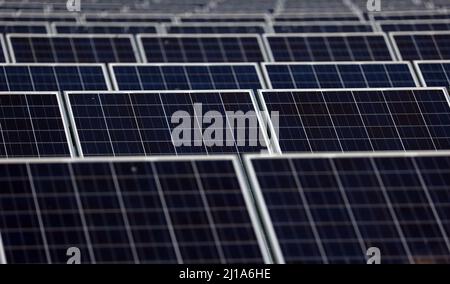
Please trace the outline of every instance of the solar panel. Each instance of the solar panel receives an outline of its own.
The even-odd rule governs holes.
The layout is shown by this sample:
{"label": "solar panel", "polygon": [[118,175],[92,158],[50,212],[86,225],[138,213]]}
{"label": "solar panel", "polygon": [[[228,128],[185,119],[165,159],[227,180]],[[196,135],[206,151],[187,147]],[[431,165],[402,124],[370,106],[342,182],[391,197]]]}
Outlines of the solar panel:
{"label": "solar panel", "polygon": [[76,132],[76,142],[81,156],[134,156],[203,154],[232,153],[252,153],[267,149],[267,139],[262,121],[257,110],[256,100],[251,91],[210,91],[188,91],[92,92],[66,92],[70,119]]}
{"label": "solar panel", "polygon": [[49,32],[48,22],[27,22],[11,21],[9,22],[0,22],[0,33],[6,34],[7,33],[34,33],[45,34]]}
{"label": "solar panel", "polygon": [[341,33],[364,32],[374,32],[373,28],[371,24],[353,21],[349,22],[334,22],[330,21],[328,22],[323,22],[276,22],[272,24],[272,28],[275,33]]}
{"label": "solar panel", "polygon": [[268,113],[277,111],[279,115],[278,138],[281,152],[362,151],[415,150],[439,150],[450,149],[450,107],[448,95],[443,88],[390,88],[386,89],[349,89],[343,90],[333,89],[291,90],[260,90],[260,102]]}
{"label": "solar panel", "polygon": [[269,262],[252,202],[236,158],[229,156],[215,157],[166,158],[156,157],[143,159],[131,158],[110,160],[88,159],[54,160],[0,161],[0,203],[2,207],[0,214],[0,224],[7,263],[66,263],[68,247],[80,248],[81,263],[256,263]]}
{"label": "solar panel", "polygon": [[239,14],[235,13],[231,14],[226,14],[222,13],[218,14],[214,14],[208,13],[210,14],[198,14],[184,15],[178,16],[175,22],[186,23],[236,23],[255,22],[264,23],[269,20],[265,14],[250,14],[252,13]]}
{"label": "solar panel", "polygon": [[389,33],[393,43],[397,55],[400,60],[429,60],[450,59],[450,31],[435,31],[433,32],[393,32]]}
{"label": "solar panel", "polygon": [[390,48],[387,37],[384,33],[327,33],[305,34],[296,33],[298,34],[263,34],[271,61],[372,61],[395,60],[394,54]]}
{"label": "solar panel", "polygon": [[0,158],[39,157],[68,157],[72,156],[72,147],[68,140],[69,133],[63,117],[62,108],[58,93],[54,92],[39,93],[37,92],[0,92]]}
{"label": "solar panel", "polygon": [[261,34],[265,33],[265,24],[261,23],[196,23],[183,23],[181,24],[163,24],[163,27],[166,33],[173,34],[244,34],[248,33],[253,34]]}
{"label": "solar panel", "polygon": [[142,55],[145,62],[165,63],[170,62],[258,62],[265,61],[266,57],[260,37],[255,34],[226,34],[222,35],[208,34],[197,35],[138,35],[137,38]]}
{"label": "solar panel", "polygon": [[172,22],[173,18],[172,14],[162,14],[140,13],[103,13],[105,14],[99,13],[85,13],[84,18],[86,22],[103,22],[105,23],[109,22],[120,23],[132,22],[155,23],[163,23]]}
{"label": "solar panel", "polygon": [[77,15],[72,13],[44,13],[22,12],[16,13],[4,12],[0,12],[0,21],[10,21],[12,22],[16,21],[25,22],[51,22],[56,21],[73,22],[77,22]]}
{"label": "solar panel", "polygon": [[443,10],[444,11],[437,10],[435,11],[390,11],[379,13],[380,12],[374,13],[368,13],[369,20],[373,21],[386,20],[435,20],[450,19],[450,12]]}
{"label": "solar panel", "polygon": [[318,13],[323,13],[323,11],[333,11],[339,13],[347,12],[345,13],[351,12],[351,8],[349,4],[342,0],[317,0],[313,1],[295,0],[284,0],[281,6],[281,12],[287,11],[293,13],[294,12],[298,12],[302,14],[309,13],[313,14]]}
{"label": "solar panel", "polygon": [[450,88],[450,60],[442,60],[440,61],[414,61],[418,75],[423,86],[432,87],[443,87]]}
{"label": "solar panel", "polygon": [[54,33],[67,34],[86,34],[84,33],[93,34],[128,34],[151,33],[157,33],[157,24],[139,23],[82,23],[78,24],[72,23],[64,23],[54,22],[52,26]]}
{"label": "solar panel", "polygon": [[376,22],[376,24],[379,30],[384,32],[405,31],[445,31],[450,30],[450,19],[448,20],[403,20],[399,21],[399,20],[395,21],[389,20],[380,21]]}
{"label": "solar panel", "polygon": [[19,34],[8,34],[7,37],[13,62],[34,63],[61,63],[65,62],[82,63],[98,63],[121,62],[139,62],[139,57],[132,35],[80,35],[76,34],[62,35],[43,35],[31,34],[27,35]]}
{"label": "solar panel", "polygon": [[283,89],[294,88],[298,89],[315,88],[362,88],[393,87],[415,87],[420,85],[415,77],[414,71],[410,63],[406,62],[380,61],[374,62],[370,61],[368,62],[322,62],[314,63],[310,62],[300,63],[262,63],[262,68],[269,88],[278,89]]}
{"label": "solar panel", "polygon": [[15,63],[13,64],[0,64],[0,91],[61,91],[72,90],[107,90],[111,89],[105,65],[99,64],[27,64]]}
{"label": "solar panel", "polygon": [[8,62],[8,59],[7,54],[5,42],[3,37],[4,36],[0,34],[0,62]]}
{"label": "solar panel", "polygon": [[272,22],[307,22],[330,21],[335,22],[346,21],[362,21],[365,19],[360,16],[353,13],[335,13],[337,12],[329,13],[315,13],[302,12],[298,13],[283,13],[272,16]]}
{"label": "solar panel", "polygon": [[450,178],[450,152],[421,152],[407,153],[387,152],[376,153],[305,155],[298,154],[278,156],[252,155],[248,157],[247,163],[258,205],[261,209],[264,223],[270,233],[278,263],[366,263],[366,252],[368,248],[375,247],[381,250],[381,263],[449,263],[450,259],[448,190]]}
{"label": "solar panel", "polygon": [[193,63],[175,64],[165,63],[167,64],[111,64],[109,65],[113,83],[115,90],[212,90],[235,89],[249,89],[256,90],[264,87],[264,83],[256,63],[203,63],[199,64]]}

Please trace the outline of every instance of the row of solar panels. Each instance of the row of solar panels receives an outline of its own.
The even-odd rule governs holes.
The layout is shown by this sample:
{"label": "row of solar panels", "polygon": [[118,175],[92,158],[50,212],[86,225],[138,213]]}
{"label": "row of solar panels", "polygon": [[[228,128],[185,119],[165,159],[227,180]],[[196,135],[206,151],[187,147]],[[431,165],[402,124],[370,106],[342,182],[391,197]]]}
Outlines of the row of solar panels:
{"label": "row of solar panels", "polygon": [[[439,20],[450,19],[450,12],[446,9],[425,11],[385,11],[370,13],[359,13],[335,11],[327,11],[325,8],[322,12],[307,12],[303,11],[299,12],[271,14],[250,12],[216,13],[205,13],[183,14],[175,15],[172,13],[161,14],[149,13],[130,13],[126,12],[118,13],[111,12],[101,13],[72,13],[50,12],[45,13],[17,12],[0,11],[0,21],[55,22],[59,21],[66,22],[122,22],[173,23],[207,23],[256,22],[269,24],[272,22],[306,22],[329,21],[357,21],[361,22],[387,20]],[[327,0],[325,4],[329,4]]]}
{"label": "row of solar panels", "polygon": [[276,61],[282,62],[291,61],[372,61],[407,60],[441,60],[450,59],[450,31],[436,31],[432,32],[389,32],[394,49],[390,45],[387,36],[383,33],[360,33],[330,34],[326,33],[306,34],[263,34],[263,41],[258,34],[186,35],[167,35],[137,34],[137,47],[132,35],[94,35],[72,34],[68,35],[12,34],[7,34],[7,44],[9,48],[9,57],[2,37],[0,41],[3,48],[1,58],[5,63],[10,56],[13,63],[104,63],[125,62],[129,63],[142,61],[159,63],[172,62],[253,62]]}
{"label": "row of solar panels", "polygon": [[41,34],[52,33],[69,34],[73,33],[77,34],[81,33],[98,34],[137,34],[141,33],[146,34],[150,33],[171,34],[224,34],[233,33],[237,34],[254,33],[260,34],[267,33],[339,33],[362,32],[373,32],[378,31],[382,32],[405,31],[445,31],[450,29],[450,19],[444,20],[385,20],[365,23],[353,21],[340,21],[338,22],[330,21],[306,23],[296,22],[277,22],[269,24],[248,22],[244,23],[167,23],[160,24],[156,23],[119,23],[115,22],[109,23],[93,22],[78,23],[62,22],[22,22],[18,21],[4,22],[0,22],[0,33],[36,33]]}
{"label": "row of solar panels", "polygon": [[[233,0],[224,0],[220,1],[210,0],[188,0],[140,1],[94,1],[84,0],[82,7],[82,11],[97,12],[127,12],[144,11],[150,13],[159,13],[163,12],[180,13],[196,13],[201,12],[220,13],[229,12],[263,12],[271,13],[296,12],[319,12],[328,11],[345,12],[358,11],[360,14],[367,10],[367,0],[353,0],[349,1],[339,0],[318,0],[314,1],[300,0],[249,0],[245,1]],[[66,3],[59,1],[13,1],[9,0],[4,2],[0,6],[2,10],[19,11],[55,12],[66,11]],[[446,0],[424,0],[420,1],[412,0],[393,0],[382,4],[382,11],[426,10],[431,10],[444,9],[450,6]]]}
{"label": "row of solar panels", "polygon": [[[81,263],[355,263],[364,263],[368,247],[378,247],[383,253],[382,263],[450,263],[450,245],[449,189],[450,185],[450,152],[413,152],[405,153],[388,152],[368,154],[299,154],[278,156],[252,155],[245,157],[245,172],[235,156],[207,156],[105,159],[35,160],[0,160],[0,229],[0,261],[11,263],[66,263],[68,248],[75,247],[81,250]],[[247,173],[250,183],[244,178]]]}
{"label": "row of solar panels", "polygon": [[[416,150],[450,150],[450,113],[449,96],[444,88],[388,88],[384,89],[322,89],[300,90],[259,90],[257,98],[249,91],[240,90],[178,91],[117,91],[65,92],[65,99],[68,115],[64,114],[63,101],[56,92],[0,92],[0,158],[32,157],[119,156],[182,155],[193,154],[235,153],[239,154],[266,151],[270,153],[305,152]],[[75,142],[71,143],[71,130]],[[269,131],[274,134],[269,141]],[[214,121],[210,117],[214,111]]]}

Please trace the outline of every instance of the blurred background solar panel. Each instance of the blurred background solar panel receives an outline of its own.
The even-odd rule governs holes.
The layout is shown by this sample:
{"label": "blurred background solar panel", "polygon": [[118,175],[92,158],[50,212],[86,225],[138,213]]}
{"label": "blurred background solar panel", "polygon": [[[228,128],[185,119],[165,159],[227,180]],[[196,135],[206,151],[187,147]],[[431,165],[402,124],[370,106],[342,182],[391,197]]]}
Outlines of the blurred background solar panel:
{"label": "blurred background solar panel", "polygon": [[431,31],[429,32],[391,32],[390,35],[393,40],[393,44],[395,45],[395,49],[400,60],[440,60],[450,59],[450,31]]}
{"label": "blurred background solar panel", "polygon": [[[236,154],[258,152],[265,149],[265,145],[261,145],[257,136],[264,132],[258,122],[256,101],[250,91],[176,91],[166,92],[162,91],[128,92],[67,92],[71,120],[73,121],[80,154],[84,156],[137,156],[203,154],[232,153]],[[204,121],[200,118],[211,110],[222,115],[226,118],[226,124],[209,136],[203,126]],[[250,121],[244,121],[245,125],[240,125],[237,117],[229,116],[228,113],[235,113],[239,111]],[[216,144],[218,137],[222,137],[219,144]],[[190,133],[190,138],[185,136],[186,132]],[[250,124],[253,119],[257,125]],[[184,120],[190,120],[187,126]],[[180,132],[182,126],[184,131]]]}
{"label": "blurred background solar panel", "polygon": [[410,20],[392,21],[388,20],[384,21],[377,21],[376,25],[378,26],[380,30],[384,32],[403,31],[445,31],[450,30],[450,19],[446,20]]}
{"label": "blurred background solar panel", "polygon": [[0,158],[46,157],[70,157],[72,153],[68,139],[68,133],[63,121],[63,113],[56,93],[0,92]]}
{"label": "blurred background solar panel", "polygon": [[182,23],[235,23],[256,22],[260,22],[265,23],[267,20],[267,16],[264,14],[252,13],[236,14],[238,13],[230,14],[225,14],[219,13],[221,14],[197,14],[181,15],[177,17],[177,20]]}
{"label": "blurred background solar panel", "polygon": [[144,61],[149,62],[161,63],[168,62],[260,62],[265,60],[264,48],[258,35],[207,35],[203,34],[201,35],[138,35],[138,41],[143,53]]}
{"label": "blurred background solar panel", "polygon": [[383,263],[450,263],[450,248],[448,239],[449,227],[447,194],[450,178],[450,157],[448,152],[437,154],[425,152],[402,154],[386,152],[377,154],[351,155],[338,154],[317,156],[307,155],[288,155],[275,157],[255,156],[248,160],[249,169],[257,183],[256,190],[262,198],[258,200],[259,206],[266,211],[265,224],[274,229],[275,237],[272,241],[277,248],[279,261],[289,263],[366,263],[365,252],[370,247],[378,247],[383,253]]}
{"label": "blurred background solar panel", "polygon": [[406,89],[352,90],[291,90],[281,91],[261,90],[261,100],[269,113],[275,111],[279,112],[279,134],[280,148],[282,152],[359,151],[416,150],[450,150],[450,106],[448,96],[443,88],[425,89],[404,88]]}
{"label": "blurred background solar panel", "polygon": [[273,23],[272,28],[275,33],[340,33],[363,32],[373,32],[373,26],[367,23],[353,22],[314,22],[308,23],[291,22],[293,23],[285,22],[281,22],[279,23]]}
{"label": "blurred background solar panel", "polygon": [[339,21],[355,21],[357,22],[362,20],[362,17],[353,13],[341,13],[337,12],[329,13],[310,13],[301,12],[297,13],[281,13],[271,16],[272,21],[277,23],[282,22],[307,22],[330,21],[334,22]]}
{"label": "blurred background solar panel", "polygon": [[375,33],[319,34],[265,34],[264,36],[268,45],[269,53],[274,61],[280,61],[284,62],[289,61],[383,61],[395,59],[391,51],[385,34]]}
{"label": "blurred background solar panel", "polygon": [[405,62],[326,62],[322,63],[263,63],[262,66],[267,79],[268,87],[276,89],[286,89],[297,88],[301,89],[310,88],[364,88],[387,87],[412,87],[419,86],[414,74],[414,71],[409,63]]}
{"label": "blurred background solar panel", "polygon": [[0,12],[0,21],[10,21],[43,22],[43,21],[48,22],[58,21],[71,22],[76,22],[77,18],[74,14],[68,13],[32,13],[30,12],[16,13]]}
{"label": "blurred background solar panel", "polygon": [[82,90],[109,90],[109,82],[105,72],[104,66],[100,64],[19,64],[0,64],[0,91],[53,91]]}
{"label": "blurred background solar panel", "polygon": [[369,18],[377,21],[380,20],[429,20],[450,19],[450,12],[445,10],[429,11],[423,11],[393,11],[378,13],[370,13]]}
{"label": "blurred background solar panel", "polygon": [[181,24],[164,24],[163,27],[167,34],[173,34],[235,34],[262,34],[266,32],[265,24],[259,23],[201,23],[183,23]]}
{"label": "blurred background solar panel", "polygon": [[204,90],[249,89],[256,90],[264,87],[263,79],[260,75],[257,65],[249,63],[233,64],[205,63],[197,64],[193,63],[175,64],[111,64],[110,66],[113,83],[116,90]]}
{"label": "blurred background solar panel", "polygon": [[244,181],[239,176],[236,160],[224,156],[209,159],[194,156],[190,160],[173,158],[169,159],[155,158],[144,160],[125,159],[120,161],[54,160],[43,162],[34,160],[12,163],[1,161],[0,166],[0,203],[2,207],[0,214],[0,225],[7,263],[67,263],[67,247],[77,246],[81,251],[81,263],[262,263],[268,261],[266,249],[262,245],[260,228],[255,222],[253,210]]}
{"label": "blurred background solar panel", "polygon": [[153,24],[143,23],[82,23],[78,24],[72,23],[60,23],[56,22],[52,24],[55,33],[66,34],[128,34],[151,33],[157,33],[157,25]]}
{"label": "blurred background solar panel", "polygon": [[107,13],[103,14],[95,13],[87,13],[84,15],[84,19],[87,23],[92,22],[101,22],[105,23],[112,22],[118,23],[135,22],[155,23],[159,23],[172,22],[173,15],[168,14],[164,15],[165,14],[160,14],[154,15],[150,13]]}
{"label": "blurred background solar panel", "polygon": [[450,88],[450,60],[445,60],[439,61],[415,61],[416,68],[424,86],[433,87],[443,87]]}
{"label": "blurred background solar panel", "polygon": [[12,55],[15,62],[30,63],[61,63],[65,62],[82,63],[136,62],[139,62],[137,51],[132,35],[38,35],[30,35],[9,34],[8,37],[11,47]]}
{"label": "blurred background solar panel", "polygon": [[4,34],[9,33],[34,33],[45,34],[49,32],[48,23],[46,22],[25,22],[11,21],[9,22],[0,22],[0,33]]}

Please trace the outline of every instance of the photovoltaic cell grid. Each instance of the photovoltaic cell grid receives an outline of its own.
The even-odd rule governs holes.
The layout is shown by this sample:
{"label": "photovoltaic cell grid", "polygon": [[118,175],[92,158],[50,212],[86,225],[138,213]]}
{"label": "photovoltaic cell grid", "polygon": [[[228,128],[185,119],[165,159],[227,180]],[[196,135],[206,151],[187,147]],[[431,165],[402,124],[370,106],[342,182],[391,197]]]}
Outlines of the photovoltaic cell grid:
{"label": "photovoltaic cell grid", "polygon": [[124,23],[84,23],[80,24],[62,23],[53,23],[53,29],[56,33],[63,34],[128,34],[151,33],[157,33],[157,26],[154,24],[142,24],[136,23],[132,24]]}
{"label": "photovoltaic cell grid", "polygon": [[185,23],[183,24],[164,24],[163,26],[165,31],[170,34],[244,34],[248,33],[253,34],[261,34],[265,33],[265,25],[261,23],[224,23],[220,24],[216,23],[215,24],[207,23],[208,24],[201,23],[197,23],[191,24]]}
{"label": "photovoltaic cell grid", "polygon": [[403,88],[405,89],[353,90],[315,90],[267,91],[261,90],[260,100],[269,112],[278,111],[279,117],[278,138],[281,152],[361,151],[414,150],[450,150],[450,107],[447,94],[443,88]]}
{"label": "photovoltaic cell grid", "polygon": [[331,34],[324,33],[314,34],[300,34],[265,34],[264,36],[272,61],[373,61],[385,61],[394,60],[394,58],[384,34],[374,33],[363,33]]}
{"label": "photovoltaic cell grid", "polygon": [[450,31],[436,31],[434,32],[391,32],[389,35],[391,36],[394,47],[400,60],[441,60],[450,59]]}
{"label": "photovoltaic cell grid", "polygon": [[259,35],[169,35],[165,36],[157,35],[138,35],[138,42],[145,62],[165,63],[172,62],[258,62],[265,61],[264,50]]}
{"label": "photovoltaic cell grid", "polygon": [[69,146],[67,129],[64,122],[57,93],[32,93],[0,92],[0,158],[41,157],[71,157],[71,150]]}
{"label": "photovoltaic cell grid", "polygon": [[0,202],[2,210],[0,214],[0,224],[7,263],[63,263],[67,262],[66,249],[75,246],[81,250],[81,263],[262,263],[268,260],[265,251],[261,244],[260,229],[255,221],[247,190],[238,170],[236,160],[227,157],[210,159],[196,157],[188,160],[172,159],[121,160],[117,161],[53,160],[8,163],[4,161],[0,164]]}
{"label": "photovoltaic cell grid", "polygon": [[275,33],[340,33],[363,32],[374,32],[372,25],[356,22],[334,22],[310,23],[298,23],[300,22],[288,23],[281,22],[279,23],[274,23],[272,27]]}
{"label": "photovoltaic cell grid", "polygon": [[292,14],[280,14],[272,16],[272,22],[308,22],[331,21],[336,22],[343,21],[353,21],[358,22],[362,20],[359,16],[352,13],[303,13],[305,14],[299,13]]}
{"label": "photovoltaic cell grid", "polygon": [[434,87],[443,87],[450,88],[450,60],[443,60],[441,61],[415,61],[414,63],[416,67],[417,71],[422,82],[423,86]]}
{"label": "photovoltaic cell grid", "polygon": [[384,32],[405,31],[446,31],[450,30],[450,19],[448,20],[423,20],[401,21],[379,21],[376,23],[380,30]]}
{"label": "photovoltaic cell grid", "polygon": [[197,14],[197,15],[182,16],[178,17],[178,21],[182,23],[238,23],[253,22],[265,23],[267,19],[264,14],[229,14],[231,15],[223,14],[211,14],[201,15]]}
{"label": "photovoltaic cell grid", "polygon": [[236,64],[216,64],[212,63],[194,64],[184,63],[186,64],[110,64],[111,74],[115,90],[215,90],[238,89],[250,89],[255,90],[264,88],[263,81],[259,73],[257,65],[248,63]]}
{"label": "photovoltaic cell grid", "polygon": [[32,63],[99,63],[122,62],[138,62],[139,60],[132,36],[130,35],[35,35],[8,34],[8,39],[13,62]]}
{"label": "photovoltaic cell grid", "polygon": [[[258,152],[266,148],[266,142],[256,109],[256,101],[250,91],[177,91],[165,92],[157,91],[153,92],[146,91],[142,92],[67,92],[68,107],[71,120],[74,126],[79,151],[82,156],[134,156],[202,154],[232,153],[236,154]],[[262,140],[264,144],[259,143],[258,136]],[[215,112],[214,117],[211,112]]]}
{"label": "photovoltaic cell grid", "polygon": [[393,87],[417,87],[418,83],[414,75],[414,71],[409,63],[405,62],[332,62],[328,63],[263,63],[262,65],[269,88],[280,89],[296,88],[296,89],[319,88],[370,88]]}
{"label": "photovoltaic cell grid", "polygon": [[126,14],[128,13],[107,13],[103,14],[95,13],[85,13],[85,19],[87,23],[97,22],[108,23],[108,22],[113,23],[143,22],[148,23],[163,23],[172,21],[172,15],[164,15],[160,14],[156,15],[152,15],[151,13],[142,13],[136,14],[132,13]]}
{"label": "photovoltaic cell grid", "polygon": [[248,164],[255,182],[259,198],[259,206],[266,209],[266,222],[273,230],[278,248],[278,257],[282,263],[365,263],[366,250],[370,247],[378,247],[383,253],[382,263],[450,263],[449,229],[450,225],[449,213],[450,159],[449,152],[444,154],[435,155],[428,153],[419,154],[389,155],[380,154],[355,156],[339,154],[333,156],[291,155],[275,157],[260,156],[249,159]]}
{"label": "photovoltaic cell grid", "polygon": [[446,12],[440,12],[432,11],[428,12],[423,10],[422,12],[401,12],[369,13],[369,19],[378,21],[381,20],[437,20],[450,19],[450,13]]}
{"label": "photovoltaic cell grid", "polygon": [[80,90],[106,90],[110,89],[109,82],[106,76],[105,67],[100,64],[19,64],[0,64],[0,91],[53,91]]}

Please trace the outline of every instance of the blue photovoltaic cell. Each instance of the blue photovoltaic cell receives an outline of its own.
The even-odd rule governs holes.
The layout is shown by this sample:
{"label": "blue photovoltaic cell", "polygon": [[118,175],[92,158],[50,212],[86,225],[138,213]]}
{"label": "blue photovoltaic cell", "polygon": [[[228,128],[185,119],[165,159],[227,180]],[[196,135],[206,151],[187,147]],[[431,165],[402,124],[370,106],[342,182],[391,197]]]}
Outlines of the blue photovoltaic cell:
{"label": "blue photovoltaic cell", "polygon": [[259,207],[266,208],[270,219],[265,222],[273,228],[280,252],[280,260],[289,263],[366,263],[366,250],[370,247],[376,247],[383,251],[382,263],[450,263],[450,258],[448,202],[449,194],[444,190],[449,187],[450,173],[450,157],[448,153],[437,156],[424,153],[417,156],[409,155],[390,155],[376,154],[368,156],[334,155],[335,156],[290,155],[275,157],[254,157],[248,161],[257,183],[256,189],[261,197]]}
{"label": "blue photovoltaic cell", "polygon": [[108,23],[100,24],[102,23],[94,24],[89,24],[85,23],[81,24],[73,24],[61,23],[59,24],[55,24],[54,27],[56,33],[65,34],[128,34],[151,33],[157,33],[157,29],[155,25],[151,25],[147,24],[146,25],[132,24],[116,24]]}
{"label": "blue photovoltaic cell", "polygon": [[251,208],[245,195],[247,189],[237,173],[236,162],[228,157],[212,159],[194,158],[189,160],[173,159],[123,160],[119,162],[71,160],[63,161],[0,163],[0,207],[0,226],[7,263],[67,263],[67,248],[76,246],[81,252],[81,263],[264,263],[267,258],[258,236],[260,232],[249,212]]}
{"label": "blue photovoltaic cell", "polygon": [[373,32],[373,27],[369,24],[358,23],[360,22],[346,23],[342,24],[338,22],[335,23],[331,22],[327,24],[317,24],[287,23],[279,22],[281,23],[273,23],[273,29],[275,33],[340,33],[363,32]]}
{"label": "blue photovoltaic cell", "polygon": [[109,90],[109,84],[105,76],[102,64],[84,64],[80,65],[76,64],[0,64],[0,91],[53,91],[82,90]]}
{"label": "blue photovoltaic cell", "polygon": [[409,150],[439,150],[450,149],[450,107],[447,95],[443,88],[410,88],[406,89],[354,90],[323,90],[261,91],[262,97],[269,112],[277,111],[279,115],[278,138],[281,152],[362,151]]}
{"label": "blue photovoltaic cell", "polygon": [[392,38],[400,59],[403,60],[441,60],[450,59],[450,32],[446,31],[436,31],[432,32],[408,32],[398,33],[394,32],[389,34]]}
{"label": "blue photovoltaic cell", "polygon": [[138,38],[144,53],[146,62],[164,63],[173,62],[258,62],[265,61],[263,50],[260,39],[257,35],[189,35],[163,36],[159,35],[155,36],[144,36]]}
{"label": "blue photovoltaic cell", "polygon": [[48,33],[48,31],[46,23],[36,23],[16,22],[0,22],[0,33],[6,34],[9,33],[33,33],[44,34]]}
{"label": "blue photovoltaic cell", "polygon": [[9,38],[13,54],[12,55],[16,62],[31,63],[63,63],[67,62],[74,63],[99,63],[122,62],[138,62],[139,60],[136,56],[136,51],[133,42],[133,38],[128,35],[58,35],[35,35],[31,36],[17,35],[12,35]]}
{"label": "blue photovoltaic cell", "polygon": [[17,93],[1,92],[0,97],[0,158],[42,157],[70,157],[71,153],[60,107],[56,93]]}
{"label": "blue photovoltaic cell", "polygon": [[416,61],[415,63],[417,67],[419,75],[422,78],[424,86],[433,87],[443,87],[450,88],[450,60],[446,61]]}
{"label": "blue photovoltaic cell", "polygon": [[450,21],[446,20],[444,21],[428,21],[382,21],[378,23],[378,24],[383,32],[406,31],[446,31],[450,30]]}
{"label": "blue photovoltaic cell", "polygon": [[261,34],[265,33],[265,29],[263,24],[247,24],[241,23],[225,24],[210,24],[212,23],[204,24],[168,24],[164,25],[166,32],[170,34],[234,34],[244,34],[248,33],[253,34]]}
{"label": "blue photovoltaic cell", "polygon": [[267,41],[270,52],[274,61],[279,61],[283,62],[290,61],[383,61],[389,61],[394,59],[392,55],[386,38],[384,34],[374,33],[364,33],[332,34],[311,34],[307,35],[299,33],[297,34],[269,34],[265,37]]}
{"label": "blue photovoltaic cell", "polygon": [[404,62],[380,63],[382,62],[364,63],[356,63],[322,63],[318,64],[286,63],[263,63],[262,65],[267,77],[267,81],[270,88],[279,89],[295,88],[299,89],[316,88],[367,88],[396,87],[413,87],[418,86],[409,64]]}
{"label": "blue photovoltaic cell", "polygon": [[116,90],[209,90],[232,89],[251,89],[256,90],[264,87],[257,68],[257,64],[217,64],[211,63],[209,64],[141,64],[137,65],[119,64],[114,64],[110,65]]}
{"label": "blue photovoltaic cell", "polygon": [[0,15],[0,21],[6,21],[35,22],[52,22],[56,21],[69,22],[76,22],[76,16],[73,14],[67,14],[69,13],[59,15],[50,13],[51,14],[45,14],[33,13],[27,14],[29,13],[11,13],[9,14],[4,14]]}
{"label": "blue photovoltaic cell", "polygon": [[378,21],[379,20],[437,20],[450,19],[450,13],[446,13],[436,12],[431,11],[430,13],[398,13],[400,14],[390,13],[392,14],[387,13],[383,14],[384,13],[376,13],[372,14],[374,19]]}
{"label": "blue photovoltaic cell", "polygon": [[[72,92],[67,94],[73,125],[79,139],[80,153],[85,156],[96,156],[177,155],[193,154],[242,153],[261,152],[267,144],[261,145],[257,137],[261,134],[253,98],[250,91],[195,91],[147,92]],[[207,113],[213,111],[225,119],[222,123],[212,125],[207,120]],[[239,112],[246,114],[244,125],[240,124],[238,117],[234,117],[228,114]],[[211,133],[212,126],[216,130]],[[182,127],[186,130],[179,132]],[[251,124],[252,119],[256,125]]]}

